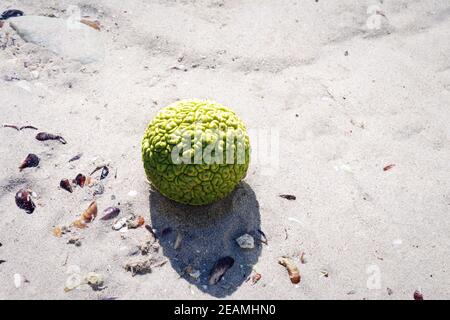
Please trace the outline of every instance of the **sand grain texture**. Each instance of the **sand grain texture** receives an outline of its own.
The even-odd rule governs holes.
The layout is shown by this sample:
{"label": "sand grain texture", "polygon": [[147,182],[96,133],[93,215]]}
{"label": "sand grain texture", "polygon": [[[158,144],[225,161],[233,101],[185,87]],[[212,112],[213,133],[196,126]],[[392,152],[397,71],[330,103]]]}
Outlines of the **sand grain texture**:
{"label": "sand grain texture", "polygon": [[[0,299],[211,299],[411,299],[419,287],[425,299],[450,298],[449,256],[450,246],[450,6],[448,1],[318,1],[196,1],[4,1],[0,5],[0,10],[21,9],[29,16],[50,16],[66,20],[68,5],[78,4],[84,19],[100,22],[101,31],[92,30],[104,39],[105,57],[88,64],[22,39],[6,20],[0,31],[0,123],[36,126],[39,130],[63,136],[67,143],[35,140],[36,131],[0,128],[0,261]],[[212,98],[234,109],[251,129],[279,131],[279,168],[274,171],[257,162],[252,162],[244,183],[227,199],[200,210],[174,204],[148,188],[141,162],[140,141],[149,120],[164,106],[180,98]],[[160,239],[160,253],[169,262],[144,275],[133,276],[122,268],[131,255],[141,254],[134,249],[152,235],[143,227],[122,232],[111,230],[112,221],[94,220],[87,228],[58,238],[53,235],[54,226],[66,225],[78,218],[93,199],[91,187],[75,188],[72,194],[58,187],[62,178],[73,179],[79,173],[89,174],[98,165],[109,164],[110,172],[104,183],[104,194],[95,196],[100,214],[107,207],[120,206],[122,218],[132,214],[142,217],[160,233],[169,226],[173,229]],[[77,269],[82,275],[93,271],[103,276],[105,289],[95,291],[87,285],[64,293],[65,281]],[[236,260],[217,286],[207,286],[209,272],[218,258],[231,255]],[[15,206],[14,195],[20,188],[31,188],[38,196],[34,213],[29,215]],[[255,241],[255,249],[243,251],[234,240],[246,232],[258,239],[258,228],[268,236],[268,246]],[[293,286],[285,269],[277,263],[280,256],[289,256],[300,269],[302,281]],[[41,159],[38,167],[19,171],[18,165],[31,152]],[[370,5],[378,5],[385,16],[366,14]],[[254,268],[262,277],[256,284],[246,280]],[[368,18],[381,22],[378,29],[367,28]],[[81,246],[65,244],[73,235],[80,238]],[[295,194],[295,201],[279,198],[279,194]],[[26,279],[16,288],[15,273]],[[178,248],[173,247],[179,232],[182,236]],[[300,262],[300,252],[305,252],[305,265]],[[80,160],[67,161],[82,152]],[[391,170],[382,171],[389,164],[396,164]]]}

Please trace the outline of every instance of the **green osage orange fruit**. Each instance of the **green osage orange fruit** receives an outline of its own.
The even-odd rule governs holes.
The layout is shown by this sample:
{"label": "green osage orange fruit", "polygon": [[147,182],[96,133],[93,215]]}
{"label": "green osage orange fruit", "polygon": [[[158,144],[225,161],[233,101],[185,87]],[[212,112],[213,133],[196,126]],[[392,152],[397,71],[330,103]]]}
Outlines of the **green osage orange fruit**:
{"label": "green osage orange fruit", "polygon": [[245,176],[249,166],[250,156],[250,144],[248,134],[244,124],[235,113],[228,108],[214,101],[193,99],[178,101],[162,109],[150,123],[145,132],[142,142],[142,157],[146,174],[149,181],[160,193],[169,198],[181,203],[193,205],[202,205],[209,204],[223,198],[229,194]]}

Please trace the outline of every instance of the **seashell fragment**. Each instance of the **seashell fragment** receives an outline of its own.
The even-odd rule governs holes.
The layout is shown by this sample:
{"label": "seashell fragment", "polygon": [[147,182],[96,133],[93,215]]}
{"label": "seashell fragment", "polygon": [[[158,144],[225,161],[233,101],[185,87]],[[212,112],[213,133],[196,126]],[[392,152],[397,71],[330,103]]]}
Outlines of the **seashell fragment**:
{"label": "seashell fragment", "polygon": [[65,139],[62,137],[61,136],[48,133],[44,132],[41,132],[37,134],[35,138],[40,141],[55,140],[57,140],[63,144],[65,144],[67,143]]}
{"label": "seashell fragment", "polygon": [[230,256],[226,256],[219,259],[215,264],[210,273],[209,281],[209,285],[214,285],[218,283],[222,278],[227,271],[233,266],[235,260],[231,257]]}
{"label": "seashell fragment", "polygon": [[65,190],[71,193],[73,192],[73,189],[71,185],[69,180],[67,179],[62,179],[60,182],[60,187]]}
{"label": "seashell fragment", "polygon": [[103,212],[103,217],[99,220],[108,220],[116,218],[119,214],[120,213],[120,209],[116,207],[107,207]]}
{"label": "seashell fragment", "polygon": [[20,171],[21,171],[26,168],[35,167],[37,167],[39,164],[40,160],[38,156],[34,154],[28,154],[27,156],[22,162],[19,167]]}
{"label": "seashell fragment", "polygon": [[21,189],[16,193],[15,198],[16,205],[21,209],[24,210],[28,214],[32,214],[36,207],[33,201],[32,200],[32,191],[30,190],[25,189]]}
{"label": "seashell fragment", "polygon": [[280,259],[279,257],[278,263],[286,268],[288,272],[290,279],[293,284],[297,284],[300,282],[301,278],[300,273],[297,266],[288,258],[286,257],[281,257]]}

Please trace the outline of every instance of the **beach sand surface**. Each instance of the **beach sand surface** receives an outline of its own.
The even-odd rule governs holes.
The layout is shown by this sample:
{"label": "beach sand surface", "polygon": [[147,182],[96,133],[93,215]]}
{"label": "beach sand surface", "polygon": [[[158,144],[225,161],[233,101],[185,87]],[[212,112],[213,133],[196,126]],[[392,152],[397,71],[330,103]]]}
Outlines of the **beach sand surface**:
{"label": "beach sand surface", "polygon": [[[23,17],[5,20],[0,32],[0,124],[33,125],[39,130],[0,127],[0,299],[413,299],[413,293],[420,289],[425,299],[450,299],[450,4],[447,0],[357,1],[233,1],[211,0],[121,1],[117,0],[81,1],[5,0],[0,3],[0,11],[19,8],[28,16],[42,16],[70,20],[77,5],[83,19],[99,23],[100,29],[80,47],[63,38],[52,45],[67,44],[59,53],[22,39]],[[253,157],[247,177],[229,197],[210,206],[194,208],[176,204],[149,187],[142,167],[140,144],[145,127],[161,108],[177,100],[194,98],[211,98],[235,110],[251,131],[254,150],[273,140],[273,158]],[[131,214],[142,216],[158,235],[159,252],[155,255],[167,262],[146,274],[134,276],[123,268],[129,259],[146,258],[135,251],[137,245],[153,240],[149,231],[143,227],[122,232],[112,230],[112,222],[94,221],[85,229],[54,237],[54,227],[69,225],[96,199],[100,216],[106,207],[119,206],[121,218]],[[75,188],[72,194],[58,187],[62,178],[73,179],[79,172],[88,175],[97,165],[109,164],[110,174],[103,180],[104,194],[93,196],[94,187]],[[102,275],[105,284],[96,290],[85,284],[65,293],[67,278],[92,272]],[[208,285],[208,276],[215,262],[222,256],[232,256],[236,262],[217,285]],[[29,188],[37,194],[35,211],[29,215],[15,205],[14,196],[20,188]],[[292,284],[285,268],[277,262],[280,256],[288,256],[300,269],[301,283]],[[241,249],[234,240],[246,232],[256,238],[255,249]],[[31,152],[41,158],[39,166],[19,171],[19,163]],[[36,141],[35,134],[41,130],[63,136],[67,144],[56,141]],[[96,58],[88,63],[75,54],[92,51]],[[281,199],[280,194],[295,194],[296,200]],[[256,283],[247,279],[257,272],[262,278]],[[261,243],[259,229],[267,236],[268,244]],[[80,246],[67,243],[71,238],[79,238]],[[67,162],[75,155],[83,153],[78,161]]]}

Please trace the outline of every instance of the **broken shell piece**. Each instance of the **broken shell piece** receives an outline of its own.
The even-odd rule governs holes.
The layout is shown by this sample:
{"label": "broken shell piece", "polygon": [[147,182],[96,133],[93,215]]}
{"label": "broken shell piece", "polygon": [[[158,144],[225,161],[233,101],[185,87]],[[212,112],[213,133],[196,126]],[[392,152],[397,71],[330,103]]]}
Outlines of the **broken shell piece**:
{"label": "broken shell piece", "polygon": [[53,140],[57,140],[63,144],[65,144],[67,143],[65,139],[62,137],[61,136],[48,133],[44,132],[41,132],[37,134],[35,138],[40,141]]}
{"label": "broken shell piece", "polygon": [[20,171],[21,171],[26,168],[35,167],[37,167],[40,161],[39,157],[37,155],[33,154],[28,154],[27,156],[22,162],[19,167]]}
{"label": "broken shell piece", "polygon": [[300,282],[301,278],[299,271],[299,270],[295,264],[288,258],[284,257],[280,257],[282,258],[279,258],[278,263],[286,268],[288,272],[290,279],[293,284],[297,284]]}
{"label": "broken shell piece", "polygon": [[103,277],[102,275],[94,272],[90,272],[85,275],[84,280],[87,284],[91,286],[93,290],[101,290],[101,286],[102,287],[104,282]]}
{"label": "broken shell piece", "polygon": [[93,195],[94,196],[98,195],[102,195],[104,193],[105,189],[102,183],[97,183],[94,188]]}
{"label": "broken shell piece", "polygon": [[143,217],[142,216],[134,217],[136,216],[132,216],[127,219],[127,227],[131,229],[134,229],[139,227],[143,225],[144,225],[145,221]]}
{"label": "broken shell piece", "polygon": [[86,176],[80,173],[79,173],[73,181],[76,185],[78,185],[83,188],[86,182]]}
{"label": "broken shell piece", "polygon": [[177,235],[174,245],[174,249],[177,250],[180,248],[182,240],[182,234],[178,232]]}
{"label": "broken shell piece", "polygon": [[75,227],[79,229],[83,229],[87,227],[87,224],[83,221],[81,220],[83,219],[78,219],[76,220],[71,224]]}
{"label": "broken shell piece", "polygon": [[93,221],[96,217],[98,212],[97,205],[95,201],[93,201],[82,215],[82,218],[84,222],[89,223]]}
{"label": "broken shell piece", "polygon": [[187,266],[185,270],[187,274],[191,277],[196,280],[200,278],[201,272],[199,270],[195,269],[191,266]]}
{"label": "broken shell piece", "polygon": [[96,217],[98,212],[97,205],[95,201],[93,201],[89,206],[83,213],[80,218],[80,219],[75,220],[72,224],[75,228],[83,229],[87,227],[87,223],[89,223],[93,221]]}
{"label": "broken shell piece", "polygon": [[63,235],[71,232],[70,228],[65,226],[61,226],[63,227],[55,227],[53,230],[53,235],[56,237],[61,237]]}
{"label": "broken shell piece", "polygon": [[100,23],[97,21],[92,21],[85,19],[81,19],[80,22],[81,23],[86,25],[98,31],[100,31]]}
{"label": "broken shell piece", "polygon": [[59,237],[58,238],[62,236],[62,231],[60,227],[56,227],[53,229],[53,233],[55,237]]}
{"label": "broken shell piece", "polygon": [[70,159],[69,160],[68,162],[72,162],[80,159],[83,154],[81,153],[78,154],[74,156]]}
{"label": "broken shell piece", "polygon": [[117,231],[122,229],[123,228],[127,226],[127,220],[126,216],[115,221],[112,227],[112,229]]}
{"label": "broken shell piece", "polygon": [[100,180],[104,179],[108,176],[109,172],[109,170],[107,166],[105,166],[102,168],[101,177],[100,175]]}
{"label": "broken shell piece", "polygon": [[99,220],[108,220],[116,218],[119,214],[120,213],[120,209],[116,207],[107,207],[103,212],[103,217]]}
{"label": "broken shell piece", "polygon": [[76,273],[72,273],[74,274],[70,274],[68,278],[66,280],[64,291],[67,292],[68,292],[78,287],[82,284],[83,280],[80,274]]}
{"label": "broken shell piece", "polygon": [[247,234],[244,234],[236,239],[236,241],[241,248],[246,249],[253,249],[255,245],[254,244],[254,239],[251,235]]}
{"label": "broken shell piece", "polygon": [[153,240],[149,241],[146,241],[138,245],[137,249],[139,250],[142,255],[146,255],[150,253],[157,253],[159,250],[159,244],[155,242]]}
{"label": "broken shell piece", "polygon": [[36,207],[33,201],[32,200],[32,191],[30,190],[25,189],[21,189],[16,193],[15,198],[16,205],[21,209],[24,210],[28,214],[32,214]]}
{"label": "broken shell piece", "polygon": [[295,195],[285,194],[280,194],[279,197],[289,200],[296,200],[296,196]]}
{"label": "broken shell piece", "polygon": [[65,190],[71,193],[73,192],[73,189],[71,185],[69,180],[67,179],[62,179],[60,182],[60,187]]}
{"label": "broken shell piece", "polygon": [[181,65],[176,65],[171,67],[170,69],[184,71],[184,72],[188,71],[187,67],[185,65],[179,64]]}
{"label": "broken shell piece", "polygon": [[152,236],[156,239],[157,237],[154,229],[149,225],[145,225],[146,230],[149,231]]}
{"label": "broken shell piece", "polygon": [[0,15],[0,20],[6,20],[10,18],[22,16],[24,15],[24,12],[20,10],[14,9],[10,9],[5,11]]}
{"label": "broken shell piece", "polygon": [[394,166],[395,168],[395,164],[390,164],[388,165],[387,165],[383,167],[383,171],[387,171],[393,168]]}
{"label": "broken shell piece", "polygon": [[155,267],[160,267],[164,265],[168,261],[164,258],[151,256],[153,257],[146,257],[144,258],[140,257],[136,258],[132,258],[125,264],[124,269],[132,273],[132,277],[138,274],[144,274],[152,272],[152,268]]}
{"label": "broken shell piece", "polygon": [[90,187],[91,187],[96,184],[95,178],[94,180],[91,176],[87,176],[85,180],[85,183],[84,184]]}
{"label": "broken shell piece", "polygon": [[424,298],[422,292],[420,290],[416,290],[413,295],[414,300],[424,300]]}
{"label": "broken shell piece", "polygon": [[256,284],[261,278],[262,277],[260,273],[256,272],[255,272],[251,277],[252,284]]}
{"label": "broken shell piece", "polygon": [[266,245],[268,245],[268,241],[267,237],[263,231],[259,229],[257,231],[261,236],[261,238],[263,238],[258,240],[260,241]]}
{"label": "broken shell piece", "polygon": [[227,256],[219,259],[215,264],[210,273],[209,282],[208,280],[209,285],[214,285],[218,283],[222,278],[227,271],[233,266],[235,260],[231,257]]}
{"label": "broken shell piece", "polygon": [[320,272],[321,273],[323,277],[327,278],[329,277],[329,273],[328,270],[324,269],[321,269]]}

